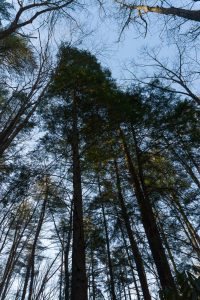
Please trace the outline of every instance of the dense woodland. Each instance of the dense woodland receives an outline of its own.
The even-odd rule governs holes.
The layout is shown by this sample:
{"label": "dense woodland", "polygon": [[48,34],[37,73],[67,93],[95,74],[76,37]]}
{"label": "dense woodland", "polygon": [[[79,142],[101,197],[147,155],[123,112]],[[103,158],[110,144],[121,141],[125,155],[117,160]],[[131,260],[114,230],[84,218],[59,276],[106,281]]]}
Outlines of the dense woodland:
{"label": "dense woodland", "polygon": [[[71,45],[69,41],[63,41],[51,50],[51,46],[60,19],[68,24],[76,19],[87,4],[72,0],[0,1],[0,8],[0,198],[0,300],[196,300],[200,299],[200,210],[199,206],[200,188],[200,140],[199,111],[200,99],[198,93],[199,77],[198,42],[200,14],[197,1],[187,1],[175,7],[166,1],[154,1],[147,6],[143,1],[122,2],[116,1],[112,2],[113,18],[117,19],[116,26],[120,25],[120,37],[134,25],[143,39],[150,27],[154,26],[159,14],[159,22],[163,22],[163,30],[176,36],[176,45],[179,55],[175,65],[169,66],[153,52],[146,53],[155,74],[142,80],[131,80],[128,85],[119,84],[112,76],[111,70],[104,67],[90,51]],[[105,2],[97,1],[96,5],[107,10]],[[33,36],[29,26],[33,26]],[[45,39],[41,37],[42,29]]]}

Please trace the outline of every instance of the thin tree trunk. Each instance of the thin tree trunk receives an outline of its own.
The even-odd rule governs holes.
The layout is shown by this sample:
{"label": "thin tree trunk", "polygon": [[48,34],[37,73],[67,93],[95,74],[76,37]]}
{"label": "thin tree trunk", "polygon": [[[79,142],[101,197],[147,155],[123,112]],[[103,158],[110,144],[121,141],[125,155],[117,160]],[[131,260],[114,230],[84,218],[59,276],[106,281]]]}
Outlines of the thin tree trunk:
{"label": "thin tree trunk", "polygon": [[198,234],[194,229],[192,225],[188,219],[187,215],[185,214],[184,209],[183,209],[179,200],[177,197],[173,196],[173,199],[172,204],[176,204],[174,205],[179,212],[189,232],[193,241],[194,242],[196,247],[199,248],[199,253],[200,251],[200,238]]}
{"label": "thin tree trunk", "polygon": [[193,248],[194,252],[197,254],[198,258],[200,258],[200,242],[198,233],[196,233],[192,225],[188,219],[177,197],[173,196],[172,197],[172,198],[167,195],[166,194],[166,199],[167,199],[169,204],[176,212],[176,216],[182,226],[183,230],[185,233],[189,241],[189,242]]}
{"label": "thin tree trunk", "polygon": [[95,282],[94,267],[94,257],[93,257],[94,255],[92,247],[92,246],[91,244],[91,249],[90,253],[91,259],[91,266],[92,282],[92,299],[95,300],[96,298],[96,291]]}
{"label": "thin tree trunk", "polygon": [[114,278],[112,262],[111,257],[110,249],[110,245],[108,231],[106,218],[105,213],[105,209],[103,204],[102,203],[102,207],[103,219],[105,232],[106,242],[107,251],[108,261],[109,272],[110,278],[110,282],[111,298],[113,300],[117,300],[115,292]]}
{"label": "thin tree trunk", "polygon": [[69,272],[69,256],[70,246],[72,230],[72,216],[73,206],[71,206],[70,217],[69,225],[69,229],[68,233],[67,240],[65,247],[64,261],[65,271],[65,283],[64,290],[65,300],[69,300],[70,299],[69,297],[70,293],[69,288],[70,287],[69,280],[70,275]]}
{"label": "thin tree trunk", "polygon": [[[175,159],[177,159],[183,167],[186,172],[191,178],[197,186],[199,189],[200,187],[200,182],[198,178],[195,174],[192,169],[184,158],[179,154],[177,152],[169,143],[166,137],[164,135],[164,139],[172,154],[174,155]],[[197,169],[198,171],[198,168]]]}
{"label": "thin tree trunk", "polygon": [[125,249],[128,260],[132,275],[134,284],[136,291],[137,296],[137,300],[140,300],[141,299],[137,283],[136,278],[135,276],[133,267],[131,261],[130,255],[129,253],[127,244],[124,234],[120,218],[119,221],[119,225],[122,235],[123,240],[125,247]]}
{"label": "thin tree trunk", "polygon": [[123,288],[124,296],[124,300],[128,300],[127,297],[126,293],[126,289],[124,283],[123,284]]}
{"label": "thin tree trunk", "polygon": [[[64,259],[64,255],[63,251],[64,253],[64,247],[62,250],[61,257],[61,261],[60,276],[60,281],[59,286],[60,284],[59,289],[59,300],[62,300],[63,298],[63,267]],[[63,237],[63,246],[64,244],[64,235]]]}
{"label": "thin tree trunk", "polygon": [[159,230],[160,232],[165,245],[165,247],[167,251],[169,257],[173,266],[175,273],[177,274],[178,272],[174,258],[171,251],[170,246],[167,239],[166,235],[163,229],[163,228],[159,215],[158,211],[157,213],[155,208],[154,206],[154,209],[157,221],[159,228]]}
{"label": "thin tree trunk", "polygon": [[130,288],[129,284],[128,286],[128,290],[129,300],[132,300]]}
{"label": "thin tree trunk", "polygon": [[[109,272],[110,280],[110,287],[111,299],[113,300],[117,300],[115,292],[114,276],[113,271],[112,261],[111,257],[110,248],[110,244],[108,231],[107,222],[105,214],[105,210],[104,205],[102,202],[101,209],[102,207],[103,220],[105,232],[106,244],[107,251],[108,263]],[[99,194],[101,197],[101,192],[100,181],[98,177],[98,184]]]}
{"label": "thin tree trunk", "polygon": [[21,247],[20,251],[17,251],[19,245],[23,237],[23,235],[34,214],[36,208],[35,208],[31,216],[29,217],[21,231],[19,230],[20,226],[17,222],[16,225],[14,226],[16,226],[14,238],[13,242],[5,268],[2,280],[0,284],[0,291],[1,299],[4,300],[6,295],[9,282],[12,276],[12,272],[20,255],[20,254],[23,250],[26,244],[26,242],[24,242],[22,247]]}

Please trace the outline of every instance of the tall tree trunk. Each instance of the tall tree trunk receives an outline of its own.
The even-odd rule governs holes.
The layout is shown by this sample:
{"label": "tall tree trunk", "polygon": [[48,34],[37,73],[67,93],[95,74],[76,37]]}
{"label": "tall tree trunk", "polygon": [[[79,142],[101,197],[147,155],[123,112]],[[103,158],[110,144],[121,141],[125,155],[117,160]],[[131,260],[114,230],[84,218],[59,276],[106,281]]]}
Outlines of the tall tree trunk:
{"label": "tall tree trunk", "polygon": [[74,92],[73,99],[73,109],[72,116],[73,120],[72,129],[72,145],[73,167],[73,201],[74,205],[73,210],[73,234],[72,257],[72,281],[71,300],[87,300],[87,280],[86,276],[85,255],[84,231],[83,224],[83,210],[82,197],[81,174],[80,162],[79,151],[79,139],[78,126],[77,103],[77,98]]}
{"label": "tall tree trunk", "polygon": [[134,187],[136,198],[137,199],[141,214],[141,218],[149,244],[159,277],[162,288],[165,294],[171,291],[176,295],[177,291],[175,284],[165,252],[157,225],[155,217],[152,209],[151,202],[148,196],[144,182],[142,171],[142,167],[139,160],[138,163],[138,173],[132,161],[130,153],[121,127],[119,131],[120,132],[120,136],[127,164],[128,169],[130,174],[132,183]]}
{"label": "tall tree trunk", "polygon": [[115,168],[117,184],[118,197],[121,207],[121,209],[125,225],[129,239],[132,251],[136,265],[139,278],[142,289],[143,297],[144,295],[144,300],[151,300],[151,298],[148,286],[145,270],[142,257],[136,241],[131,227],[129,218],[125,202],[122,193],[118,167],[117,161],[115,159],[114,164],[115,162]]}

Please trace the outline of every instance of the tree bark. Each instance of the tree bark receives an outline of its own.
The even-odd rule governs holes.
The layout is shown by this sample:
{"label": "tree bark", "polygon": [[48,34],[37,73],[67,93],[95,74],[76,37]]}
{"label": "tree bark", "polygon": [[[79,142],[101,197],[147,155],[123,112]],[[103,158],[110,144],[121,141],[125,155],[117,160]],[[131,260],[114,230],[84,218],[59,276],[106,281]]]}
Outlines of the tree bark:
{"label": "tree bark", "polygon": [[121,3],[122,7],[124,7],[131,10],[136,10],[142,13],[153,13],[165,15],[169,15],[182,18],[193,21],[200,22],[200,10],[194,10],[184,9],[171,6],[173,7],[152,6],[144,5],[133,5],[129,4]]}
{"label": "tree bark", "polygon": [[79,142],[78,123],[77,100],[75,92],[73,96],[72,129],[72,145],[73,167],[73,201],[74,205],[73,210],[73,234],[72,257],[72,281],[71,300],[87,300],[87,280],[86,276],[85,255],[84,231],[83,224],[83,211],[82,196],[81,173],[79,151]]}

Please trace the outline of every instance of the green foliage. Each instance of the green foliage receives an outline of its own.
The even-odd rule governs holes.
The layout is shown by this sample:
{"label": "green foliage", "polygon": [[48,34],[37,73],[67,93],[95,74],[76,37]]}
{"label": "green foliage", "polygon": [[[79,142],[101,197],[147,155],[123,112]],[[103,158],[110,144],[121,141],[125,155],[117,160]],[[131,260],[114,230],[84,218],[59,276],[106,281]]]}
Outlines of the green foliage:
{"label": "green foliage", "polygon": [[[55,95],[70,99],[75,92],[80,100],[84,100],[84,104],[85,105],[81,106],[82,112],[87,114],[90,109],[94,107],[95,103],[101,103],[106,100],[109,96],[111,88],[114,84],[111,78],[111,73],[107,70],[103,70],[95,57],[88,52],[67,46],[64,43],[60,48],[58,56],[58,63],[55,74],[52,79],[52,84],[49,90],[50,95]],[[81,105],[81,102],[78,104]]]}
{"label": "green foliage", "polygon": [[12,34],[5,38],[0,40],[0,65],[1,65],[5,68],[12,68],[16,71],[19,72],[23,70],[31,71],[32,70],[36,67],[36,61],[32,50],[29,44],[27,39],[16,35],[17,34]]}

